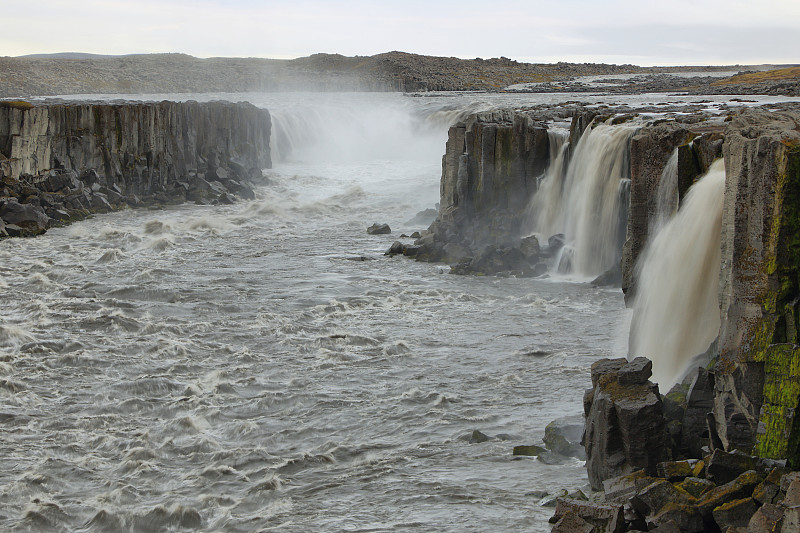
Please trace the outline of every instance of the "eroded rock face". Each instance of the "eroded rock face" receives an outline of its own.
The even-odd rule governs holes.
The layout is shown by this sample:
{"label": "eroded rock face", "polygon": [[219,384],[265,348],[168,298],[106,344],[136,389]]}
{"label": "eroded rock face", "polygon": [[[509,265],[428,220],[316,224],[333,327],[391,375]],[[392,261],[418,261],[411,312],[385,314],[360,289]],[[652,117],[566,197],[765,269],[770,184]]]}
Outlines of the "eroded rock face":
{"label": "eroded rock face", "polygon": [[269,144],[271,124],[269,113],[249,104],[177,102],[81,103],[50,103],[34,105],[23,102],[0,102],[0,199],[2,203],[2,217],[7,223],[35,233],[52,225],[83,217],[90,212],[103,212],[126,205],[191,201],[206,203],[230,201],[231,196],[253,199],[252,182],[261,179],[261,170],[271,167]]}
{"label": "eroded rock face", "polygon": [[439,218],[431,228],[443,242],[459,242],[481,244],[507,244],[519,238],[519,224],[525,207],[536,186],[535,178],[542,174],[548,163],[548,137],[546,127],[527,115],[507,112],[479,114],[450,128],[443,163]]}
{"label": "eroded rock face", "polygon": [[719,360],[715,369],[716,378],[714,411],[719,435],[727,449],[753,450],[757,455],[774,458],[788,458],[793,465],[798,465],[800,432],[794,413],[800,399],[799,338],[800,310],[798,306],[800,266],[800,113],[771,113],[764,110],[752,109],[735,115],[725,134],[724,150],[727,176],[722,225],[722,252],[720,282],[721,326]]}
{"label": "eroded rock face", "polygon": [[668,194],[664,189],[665,170],[671,157],[676,157],[673,170],[676,174],[673,195],[676,201],[672,207],[677,208],[680,201],[696,179],[707,171],[713,161],[721,155],[721,125],[674,120],[641,128],[631,140],[630,152],[631,166],[631,180],[630,203],[626,239],[623,249],[621,262],[622,286],[627,302],[631,302],[635,289],[635,271],[636,263],[647,243],[654,235],[659,217],[665,214],[658,211],[671,207],[658,204]]}
{"label": "eroded rock face", "polygon": [[643,469],[649,474],[656,475],[656,464],[667,460],[665,419],[663,413],[663,404],[657,386],[648,380],[651,369],[644,358],[638,358],[630,363],[623,359],[597,361],[592,367],[592,380],[594,388],[586,392],[584,399],[586,426],[583,442],[586,450],[588,475],[592,489],[603,490],[603,481]]}

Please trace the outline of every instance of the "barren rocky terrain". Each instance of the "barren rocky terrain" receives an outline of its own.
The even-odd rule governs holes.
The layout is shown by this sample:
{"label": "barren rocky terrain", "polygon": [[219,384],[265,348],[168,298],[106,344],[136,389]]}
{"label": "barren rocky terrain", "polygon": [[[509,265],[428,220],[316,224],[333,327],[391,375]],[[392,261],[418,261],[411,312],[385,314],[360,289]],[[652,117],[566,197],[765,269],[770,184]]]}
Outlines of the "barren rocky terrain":
{"label": "barren rocky terrain", "polygon": [[[373,56],[348,57],[336,54],[318,54],[292,60],[281,60],[254,58],[214,58],[202,59],[183,54],[158,54],[115,56],[0,57],[0,97],[22,97],[40,95],[103,93],[119,94],[142,93],[232,92],[299,90],[322,91],[351,90],[384,91],[500,91],[512,85],[528,84],[519,90],[539,92],[577,91],[642,92],[682,90],[697,93],[800,95],[800,69],[783,69],[785,76],[763,76],[766,66],[662,67],[643,67],[628,65],[558,63],[550,64],[521,63],[507,58],[471,59],[425,56],[399,52],[390,52]],[[754,77],[732,78],[729,83],[721,83],[720,72],[742,72],[757,71]],[[621,76],[620,80],[606,80],[601,86],[583,83],[579,77],[598,76]],[[693,72],[691,77],[678,74]]]}

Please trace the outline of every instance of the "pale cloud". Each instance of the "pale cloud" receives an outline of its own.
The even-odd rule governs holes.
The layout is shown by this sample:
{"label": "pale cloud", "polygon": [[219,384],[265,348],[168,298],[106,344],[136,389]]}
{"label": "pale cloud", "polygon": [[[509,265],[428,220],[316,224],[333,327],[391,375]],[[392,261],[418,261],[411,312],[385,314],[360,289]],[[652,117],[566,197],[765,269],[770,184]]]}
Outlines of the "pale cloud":
{"label": "pale cloud", "polygon": [[182,0],[36,1],[4,0],[4,30],[0,36],[0,56],[70,51],[108,54],[182,52],[200,57],[225,56],[292,58],[318,52],[369,55],[392,50],[460,57],[505,57],[536,61],[593,61],[646,64],[681,64],[777,62],[800,63],[800,49],[793,38],[800,32],[800,3],[796,0],[761,0],[756,10],[751,3],[737,0],[673,0],[668,3],[625,0],[564,0],[560,2],[529,0],[461,1],[407,0],[399,4],[373,0],[328,1],[312,0],[218,0],[194,1]]}

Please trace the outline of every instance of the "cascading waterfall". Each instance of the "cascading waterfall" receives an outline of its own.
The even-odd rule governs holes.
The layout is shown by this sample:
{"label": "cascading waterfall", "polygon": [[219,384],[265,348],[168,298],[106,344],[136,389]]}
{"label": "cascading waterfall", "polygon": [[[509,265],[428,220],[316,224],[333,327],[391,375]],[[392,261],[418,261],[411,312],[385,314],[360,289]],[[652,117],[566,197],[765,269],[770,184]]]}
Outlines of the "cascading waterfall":
{"label": "cascading waterfall", "polygon": [[349,101],[338,99],[333,95],[316,97],[314,101],[295,106],[270,106],[273,126],[271,145],[273,160],[280,162],[296,161],[336,163],[378,159],[385,160],[439,159],[449,126],[432,110],[420,110],[418,105],[399,100],[384,101],[380,97],[357,106]]}
{"label": "cascading waterfall", "polygon": [[676,215],[654,236],[643,253],[638,266],[639,271],[629,343],[629,356],[648,356],[653,362],[653,378],[664,392],[681,379],[690,368],[695,357],[705,352],[718,334],[720,325],[718,290],[721,251],[720,240],[725,177],[724,162],[720,159],[713,163],[708,172],[689,191]]}
{"label": "cascading waterfall", "polygon": [[551,158],[552,165],[530,205],[530,233],[537,234],[545,240],[557,233],[564,233],[566,245],[556,262],[559,271],[575,273],[582,276],[597,276],[613,266],[619,259],[621,240],[620,208],[625,198],[629,183],[629,141],[638,127],[631,125],[610,125],[600,124],[587,130],[578,143],[565,171],[561,168],[564,164],[566,149],[557,158]]}
{"label": "cascading waterfall", "polygon": [[569,131],[564,129],[548,128],[549,156],[550,164],[545,173],[538,182],[537,192],[531,199],[527,208],[525,226],[528,233],[535,232],[548,237],[563,230],[561,216],[563,201],[565,166],[567,161]]}
{"label": "cascading waterfall", "polygon": [[649,235],[656,235],[672,217],[676,212],[678,208],[678,150],[676,148],[671,155],[664,168],[661,175],[657,192],[657,198],[656,215],[654,220],[651,224],[649,230]]}

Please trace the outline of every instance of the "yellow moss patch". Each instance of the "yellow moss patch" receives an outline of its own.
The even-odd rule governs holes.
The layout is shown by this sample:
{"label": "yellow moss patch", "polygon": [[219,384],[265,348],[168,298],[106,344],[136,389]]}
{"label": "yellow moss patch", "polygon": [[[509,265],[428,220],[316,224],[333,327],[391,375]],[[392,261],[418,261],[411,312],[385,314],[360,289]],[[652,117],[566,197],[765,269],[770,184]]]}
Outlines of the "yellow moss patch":
{"label": "yellow moss patch", "polygon": [[718,86],[736,84],[753,84],[768,81],[774,81],[791,80],[796,79],[800,80],[800,67],[789,67],[791,68],[778,69],[766,71],[741,74],[728,78],[714,82],[710,85]]}
{"label": "yellow moss patch", "polygon": [[0,101],[0,107],[4,107],[17,109],[24,110],[30,109],[35,106],[29,102],[21,100],[12,100],[10,101]]}

